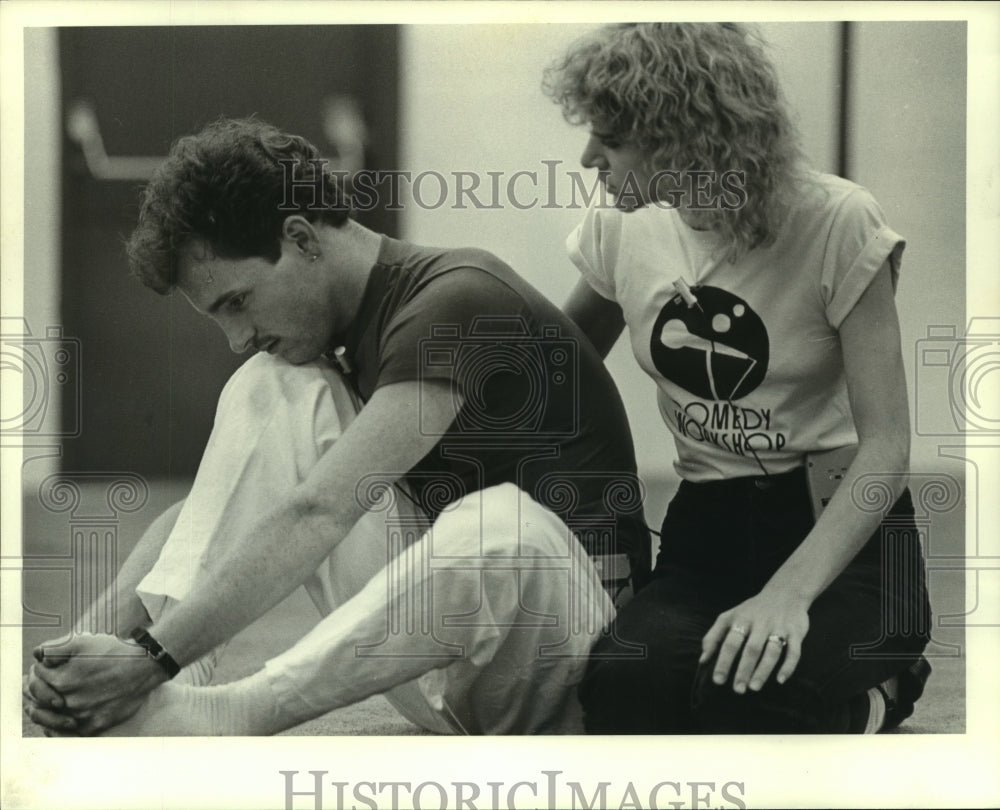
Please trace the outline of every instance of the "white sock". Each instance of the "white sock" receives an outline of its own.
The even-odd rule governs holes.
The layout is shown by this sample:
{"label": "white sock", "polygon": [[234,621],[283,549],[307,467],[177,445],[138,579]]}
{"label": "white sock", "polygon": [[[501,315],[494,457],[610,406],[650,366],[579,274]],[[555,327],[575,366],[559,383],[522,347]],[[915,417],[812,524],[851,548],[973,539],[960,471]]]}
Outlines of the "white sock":
{"label": "white sock", "polygon": [[217,664],[217,652],[213,650],[194,662],[183,668],[172,681],[174,683],[195,686],[207,686],[210,682]]}
{"label": "white sock", "polygon": [[248,736],[271,735],[297,724],[301,719],[283,716],[279,709],[276,697],[268,681],[265,669],[256,674],[232,683],[215,686],[200,687],[168,682],[151,692],[145,704],[129,719],[106,732],[103,736],[212,736],[235,735]]}

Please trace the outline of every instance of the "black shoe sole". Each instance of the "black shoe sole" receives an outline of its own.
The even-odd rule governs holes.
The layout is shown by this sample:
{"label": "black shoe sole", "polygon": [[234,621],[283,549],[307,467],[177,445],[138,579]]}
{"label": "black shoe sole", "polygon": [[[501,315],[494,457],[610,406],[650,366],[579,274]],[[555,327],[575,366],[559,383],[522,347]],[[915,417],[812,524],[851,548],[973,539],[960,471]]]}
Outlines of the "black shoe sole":
{"label": "black shoe sole", "polygon": [[922,655],[918,660],[898,674],[898,694],[896,699],[892,699],[880,688],[886,703],[886,717],[881,731],[891,730],[896,728],[913,713],[915,703],[922,695],[932,670],[931,663]]}

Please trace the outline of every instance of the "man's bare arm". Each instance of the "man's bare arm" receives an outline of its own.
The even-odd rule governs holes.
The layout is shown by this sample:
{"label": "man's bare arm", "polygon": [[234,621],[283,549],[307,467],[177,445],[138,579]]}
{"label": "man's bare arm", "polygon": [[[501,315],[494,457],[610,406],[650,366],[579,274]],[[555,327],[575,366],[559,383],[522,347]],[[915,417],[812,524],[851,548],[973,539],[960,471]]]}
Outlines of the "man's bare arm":
{"label": "man's bare arm", "polygon": [[378,389],[346,432],[321,459],[302,484],[264,516],[253,531],[222,558],[210,561],[187,597],[171,614],[152,626],[150,632],[183,666],[231,637],[285,598],[310,575],[344,538],[365,511],[356,493],[360,482],[373,472],[393,481],[419,462],[436,444],[455,416],[455,404],[449,383],[413,381],[394,384]]}
{"label": "man's bare arm", "polygon": [[[231,637],[274,606],[301,584],[343,539],[364,512],[356,491],[361,480],[374,473],[387,482],[403,475],[430,451],[454,419],[457,402],[448,382],[396,382],[377,390],[360,414],[291,495],[276,503],[249,533],[218,559],[209,560],[185,599],[149,629],[151,634],[182,667]],[[108,637],[76,637],[53,654],[69,659],[59,667],[35,667],[37,674],[65,697],[67,710],[81,717],[100,717],[87,723],[90,733],[128,717],[141,697],[167,678],[153,660],[135,654],[135,647]]]}

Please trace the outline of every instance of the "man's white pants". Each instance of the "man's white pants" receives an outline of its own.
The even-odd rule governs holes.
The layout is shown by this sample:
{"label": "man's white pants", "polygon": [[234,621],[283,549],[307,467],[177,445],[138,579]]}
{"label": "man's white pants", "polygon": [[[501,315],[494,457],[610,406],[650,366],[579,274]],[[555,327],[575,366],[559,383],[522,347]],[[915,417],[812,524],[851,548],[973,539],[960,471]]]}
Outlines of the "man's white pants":
{"label": "man's white pants", "polygon": [[[399,489],[384,485],[380,471],[358,485],[368,498],[374,490],[384,494],[304,585],[324,618],[291,649],[266,663],[266,675],[283,709],[300,722],[382,692],[405,717],[425,728],[439,733],[582,733],[576,690],[591,647],[613,615],[612,606],[588,557],[563,521],[511,484],[493,487],[450,503],[430,528]],[[156,564],[136,589],[154,619],[174,601],[183,599],[203,564],[252,531],[258,517],[304,479],[357,413],[343,379],[323,361],[298,367],[259,353],[238,370],[222,392],[213,431],[189,496]]]}

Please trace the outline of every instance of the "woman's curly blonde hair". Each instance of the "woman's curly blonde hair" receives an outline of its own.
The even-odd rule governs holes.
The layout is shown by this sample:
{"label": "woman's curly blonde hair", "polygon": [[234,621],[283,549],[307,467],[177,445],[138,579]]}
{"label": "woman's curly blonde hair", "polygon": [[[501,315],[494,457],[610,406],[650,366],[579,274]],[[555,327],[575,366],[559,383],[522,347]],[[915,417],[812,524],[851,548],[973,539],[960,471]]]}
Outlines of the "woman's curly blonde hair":
{"label": "woman's curly blonde hair", "polygon": [[743,172],[746,203],[735,210],[713,210],[710,225],[726,238],[729,259],[735,261],[752,248],[772,243],[781,224],[802,161],[798,139],[772,64],[760,39],[745,27],[731,23],[651,23],[608,26],[575,43],[564,57],[546,69],[542,90],[562,107],[565,118],[573,124],[588,123],[622,143],[634,145],[646,155],[650,170]]}

